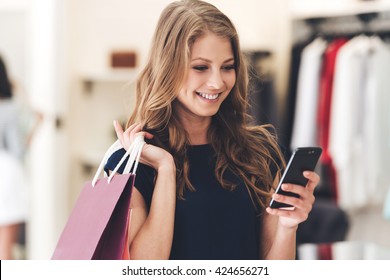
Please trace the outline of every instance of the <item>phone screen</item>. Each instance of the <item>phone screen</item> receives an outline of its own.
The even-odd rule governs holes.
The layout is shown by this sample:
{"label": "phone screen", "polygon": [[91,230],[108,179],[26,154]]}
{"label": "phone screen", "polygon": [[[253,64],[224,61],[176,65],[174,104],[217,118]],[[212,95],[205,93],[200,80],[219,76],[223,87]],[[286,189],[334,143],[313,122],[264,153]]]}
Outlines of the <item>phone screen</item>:
{"label": "phone screen", "polygon": [[[287,164],[286,168],[284,172],[275,193],[277,193],[290,196],[299,197],[299,195],[291,192],[286,192],[281,189],[281,185],[284,183],[289,183],[303,186],[304,188],[306,185],[308,180],[303,175],[303,171],[314,171],[319,158],[322,152],[322,149],[318,147],[301,147],[296,149],[295,149]],[[270,208],[290,208],[293,206],[283,203],[277,202],[272,199],[270,203]]]}

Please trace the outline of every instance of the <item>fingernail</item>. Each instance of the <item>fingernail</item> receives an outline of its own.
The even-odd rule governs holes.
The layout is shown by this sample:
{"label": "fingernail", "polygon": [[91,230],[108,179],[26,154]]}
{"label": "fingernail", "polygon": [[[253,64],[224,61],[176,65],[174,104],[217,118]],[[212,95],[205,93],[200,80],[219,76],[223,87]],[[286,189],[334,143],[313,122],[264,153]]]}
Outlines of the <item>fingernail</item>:
{"label": "fingernail", "polygon": [[284,190],[288,190],[289,188],[287,184],[282,184],[282,189]]}
{"label": "fingernail", "polygon": [[116,127],[117,123],[117,121],[115,119],[113,122],[114,127]]}
{"label": "fingernail", "polygon": [[305,175],[303,176],[309,176],[310,174],[310,172],[306,171],[305,170],[303,174]]}

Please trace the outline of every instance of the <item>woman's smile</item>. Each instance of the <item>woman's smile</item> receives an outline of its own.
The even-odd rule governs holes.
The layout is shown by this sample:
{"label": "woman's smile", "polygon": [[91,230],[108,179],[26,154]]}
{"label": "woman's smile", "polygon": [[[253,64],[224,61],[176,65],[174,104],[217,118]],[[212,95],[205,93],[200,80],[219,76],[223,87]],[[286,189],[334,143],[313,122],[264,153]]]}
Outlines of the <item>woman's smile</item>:
{"label": "woman's smile", "polygon": [[209,102],[215,102],[219,99],[218,98],[221,94],[222,93],[211,94],[199,92],[196,92],[197,95],[201,97],[204,101]]}

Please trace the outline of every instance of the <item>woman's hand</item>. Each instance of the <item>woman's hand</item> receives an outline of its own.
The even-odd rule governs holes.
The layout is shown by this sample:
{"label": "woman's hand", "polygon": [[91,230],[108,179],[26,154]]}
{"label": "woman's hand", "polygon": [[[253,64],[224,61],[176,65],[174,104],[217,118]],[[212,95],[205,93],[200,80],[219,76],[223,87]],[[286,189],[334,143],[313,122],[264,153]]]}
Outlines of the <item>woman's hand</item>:
{"label": "woman's hand", "polygon": [[306,187],[298,185],[290,184],[283,184],[281,188],[285,191],[296,193],[300,196],[299,198],[287,196],[279,194],[274,193],[272,197],[275,201],[288,204],[293,206],[293,210],[279,209],[272,209],[267,206],[266,211],[270,214],[279,216],[279,225],[285,228],[290,229],[296,229],[298,226],[298,224],[306,220],[311,210],[315,200],[314,194],[314,190],[320,181],[320,177],[314,172],[309,171],[305,171],[303,174],[308,180]]}
{"label": "woman's hand", "polygon": [[[152,167],[157,171],[162,167],[173,164],[173,158],[171,154],[165,150],[156,146],[146,143],[142,150],[140,161],[142,163],[148,165]],[[141,135],[148,139],[152,139],[154,136],[150,133],[141,130],[141,125],[136,123],[132,125],[124,131],[121,125],[116,121],[114,121],[114,127],[118,138],[124,149],[128,150],[130,146],[134,140],[137,136]]]}

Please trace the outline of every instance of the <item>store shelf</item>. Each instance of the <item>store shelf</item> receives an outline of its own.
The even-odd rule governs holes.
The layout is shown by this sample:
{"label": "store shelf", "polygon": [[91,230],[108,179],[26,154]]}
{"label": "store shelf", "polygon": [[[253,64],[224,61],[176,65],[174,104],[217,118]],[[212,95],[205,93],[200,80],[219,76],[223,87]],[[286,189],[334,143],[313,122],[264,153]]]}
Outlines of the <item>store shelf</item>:
{"label": "store shelf", "polygon": [[99,83],[122,83],[123,85],[133,83],[136,79],[139,73],[138,69],[123,70],[121,69],[115,70],[111,70],[103,72],[87,73],[82,75],[81,78],[83,85],[85,93],[92,93],[94,84]]}

